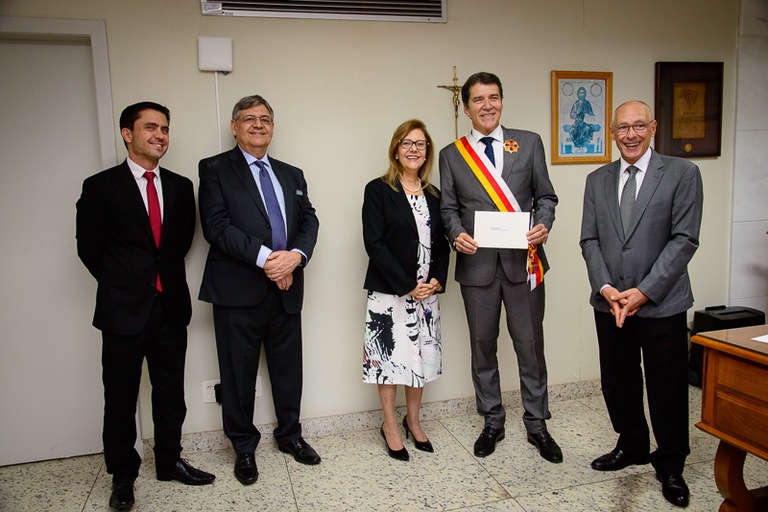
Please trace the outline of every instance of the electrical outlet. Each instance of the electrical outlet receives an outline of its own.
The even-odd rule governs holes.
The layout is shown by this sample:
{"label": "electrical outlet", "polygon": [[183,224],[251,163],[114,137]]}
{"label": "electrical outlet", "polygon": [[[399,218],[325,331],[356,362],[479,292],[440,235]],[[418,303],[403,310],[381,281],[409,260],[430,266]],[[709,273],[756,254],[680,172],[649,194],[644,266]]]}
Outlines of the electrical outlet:
{"label": "electrical outlet", "polygon": [[255,390],[255,397],[261,397],[263,393],[263,389],[261,376],[257,375],[256,379]]}
{"label": "electrical outlet", "polygon": [[215,390],[215,386],[221,381],[217,380],[212,380],[208,381],[202,381],[203,401],[205,403],[216,403]]}

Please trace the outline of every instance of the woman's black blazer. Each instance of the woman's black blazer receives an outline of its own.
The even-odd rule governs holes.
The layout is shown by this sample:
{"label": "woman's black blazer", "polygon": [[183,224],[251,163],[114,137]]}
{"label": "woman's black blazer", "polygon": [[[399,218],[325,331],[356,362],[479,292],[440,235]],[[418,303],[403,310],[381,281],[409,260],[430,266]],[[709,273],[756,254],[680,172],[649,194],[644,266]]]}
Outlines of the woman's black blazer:
{"label": "woman's black blazer", "polygon": [[[405,194],[401,189],[395,191],[379,177],[366,185],[362,211],[363,233],[364,243],[369,260],[364,287],[369,290],[401,296],[406,295],[417,286],[418,256],[419,238],[415,219]],[[434,278],[445,288],[447,278],[450,250],[443,228],[440,211],[440,198],[425,190],[425,195],[430,213],[431,235],[431,253],[430,272],[426,282]]]}

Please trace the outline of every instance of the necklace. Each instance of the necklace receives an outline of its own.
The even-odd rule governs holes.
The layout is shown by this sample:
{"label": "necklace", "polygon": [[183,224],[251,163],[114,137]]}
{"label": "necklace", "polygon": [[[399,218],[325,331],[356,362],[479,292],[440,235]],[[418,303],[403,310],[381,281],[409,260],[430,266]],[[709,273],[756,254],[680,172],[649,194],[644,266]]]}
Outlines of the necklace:
{"label": "necklace", "polygon": [[404,190],[405,190],[412,193],[416,193],[422,190],[423,186],[420,180],[419,179],[419,183],[418,188],[414,189],[409,188],[401,178],[400,182]]}

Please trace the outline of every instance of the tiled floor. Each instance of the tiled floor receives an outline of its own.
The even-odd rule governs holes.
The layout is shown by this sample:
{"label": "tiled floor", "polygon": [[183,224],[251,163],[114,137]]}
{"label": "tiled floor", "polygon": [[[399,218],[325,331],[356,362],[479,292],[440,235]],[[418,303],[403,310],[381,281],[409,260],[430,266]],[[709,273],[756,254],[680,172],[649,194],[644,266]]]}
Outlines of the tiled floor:
{"label": "tiled floor", "polygon": [[[388,458],[378,428],[307,438],[324,458],[320,466],[303,466],[278,451],[275,444],[263,441],[256,453],[260,474],[258,482],[246,488],[237,482],[232,472],[234,456],[230,449],[184,453],[193,464],[218,475],[214,485],[191,488],[178,483],[156,481],[152,460],[145,460],[136,486],[136,511],[362,511],[394,510],[525,512],[544,511],[618,511],[625,512],[678,510],[665,502],[651,466],[635,466],[612,474],[590,470],[590,460],[613,447],[615,439],[601,396],[554,401],[549,429],[564,450],[565,460],[562,464],[547,463],[527,441],[519,419],[521,411],[517,404],[508,404],[507,438],[498,444],[496,452],[483,460],[473,457],[472,446],[483,422],[475,413],[424,421],[424,427],[436,449],[434,455],[417,451],[407,442],[412,461],[405,463]],[[111,481],[98,455],[0,468],[0,511],[86,511],[107,509]],[[684,475],[692,492],[689,511],[716,511],[721,501],[713,480],[713,463],[717,440],[693,427],[700,414],[701,391],[691,387],[691,452]],[[744,471],[749,488],[768,485],[768,463],[749,455]]]}

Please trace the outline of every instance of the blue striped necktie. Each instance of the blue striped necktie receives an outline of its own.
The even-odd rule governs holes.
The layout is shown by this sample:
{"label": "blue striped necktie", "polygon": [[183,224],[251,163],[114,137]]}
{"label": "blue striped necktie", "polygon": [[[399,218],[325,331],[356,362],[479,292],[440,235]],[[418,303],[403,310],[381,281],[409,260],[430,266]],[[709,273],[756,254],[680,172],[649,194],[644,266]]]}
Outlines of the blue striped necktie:
{"label": "blue striped necktie", "polygon": [[286,230],[284,220],[282,215],[273,184],[267,171],[266,164],[260,161],[253,162],[259,169],[259,178],[262,192],[269,217],[272,234],[272,251],[283,250],[287,249]]}

